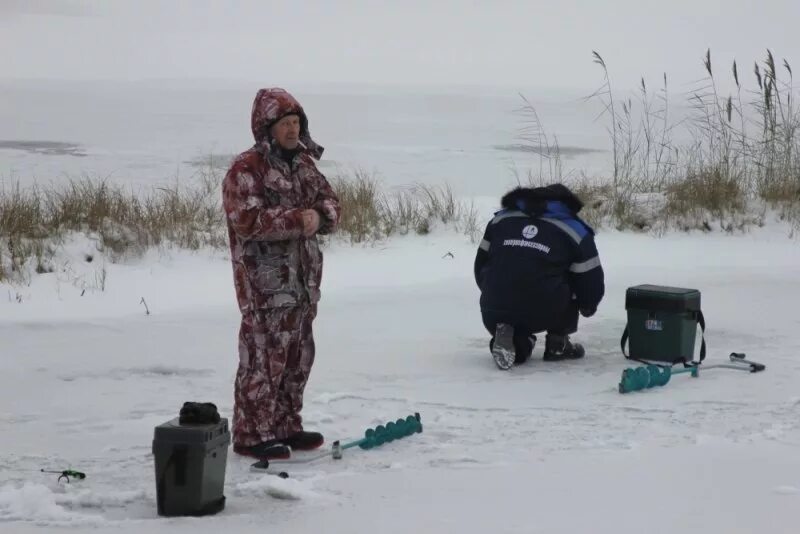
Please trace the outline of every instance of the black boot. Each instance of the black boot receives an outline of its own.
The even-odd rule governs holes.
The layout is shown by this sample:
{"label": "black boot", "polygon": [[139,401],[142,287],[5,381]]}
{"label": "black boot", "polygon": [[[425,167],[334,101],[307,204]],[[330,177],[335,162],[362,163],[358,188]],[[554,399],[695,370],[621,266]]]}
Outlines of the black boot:
{"label": "black boot", "polygon": [[571,342],[568,335],[559,335],[548,333],[546,339],[545,350],[543,358],[544,361],[559,361],[571,359],[577,359],[581,358],[585,355],[585,351],[581,344]]}
{"label": "black boot", "polygon": [[287,445],[280,440],[274,439],[256,445],[247,447],[245,446],[234,445],[233,449],[236,454],[253,457],[262,460],[287,459],[291,457],[291,451]]}
{"label": "black boot", "polygon": [[293,450],[312,450],[318,448],[324,444],[324,438],[321,433],[315,432],[300,431],[283,440],[283,442]]}
{"label": "black boot", "polygon": [[530,358],[536,343],[537,339],[535,335],[531,335],[526,337],[521,337],[515,336],[514,340],[515,350],[515,358],[514,363],[517,365],[524,363]]}

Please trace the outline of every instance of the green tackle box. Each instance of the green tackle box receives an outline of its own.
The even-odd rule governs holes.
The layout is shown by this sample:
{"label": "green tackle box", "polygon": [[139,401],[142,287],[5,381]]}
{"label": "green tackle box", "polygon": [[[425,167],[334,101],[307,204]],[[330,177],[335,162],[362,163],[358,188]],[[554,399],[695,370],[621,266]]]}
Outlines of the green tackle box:
{"label": "green tackle box", "polygon": [[[625,353],[625,341],[629,339],[629,354],[624,354],[630,359],[671,364],[691,362],[694,357],[697,329],[698,323],[703,330],[705,326],[701,310],[701,295],[699,290],[646,284],[628,288],[626,292],[625,306],[627,313],[627,323],[621,342],[623,353]],[[705,345],[703,341],[700,357],[702,361],[705,355]]]}

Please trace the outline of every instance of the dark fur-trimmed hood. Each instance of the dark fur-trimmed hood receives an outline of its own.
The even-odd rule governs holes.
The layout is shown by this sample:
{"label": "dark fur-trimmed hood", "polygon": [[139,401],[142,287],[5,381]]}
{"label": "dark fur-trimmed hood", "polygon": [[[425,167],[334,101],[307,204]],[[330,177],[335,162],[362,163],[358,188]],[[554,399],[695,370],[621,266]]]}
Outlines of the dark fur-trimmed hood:
{"label": "dark fur-trimmed hood", "polygon": [[558,201],[563,203],[572,213],[576,214],[580,212],[584,205],[577,196],[563,184],[552,184],[547,186],[534,188],[518,187],[510,191],[502,197],[501,204],[503,208],[510,209],[518,209],[526,213],[542,213],[547,211],[547,201]]}

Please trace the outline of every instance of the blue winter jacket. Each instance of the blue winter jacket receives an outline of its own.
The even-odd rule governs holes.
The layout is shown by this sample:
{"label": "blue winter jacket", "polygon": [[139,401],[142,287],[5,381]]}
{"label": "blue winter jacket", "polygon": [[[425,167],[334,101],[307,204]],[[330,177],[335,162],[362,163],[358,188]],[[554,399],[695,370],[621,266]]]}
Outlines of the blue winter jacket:
{"label": "blue winter jacket", "polygon": [[503,197],[501,209],[487,226],[475,258],[474,271],[476,281],[481,291],[480,305],[482,310],[511,317],[528,324],[550,324],[553,316],[561,316],[574,299],[579,309],[589,315],[593,314],[604,296],[604,273],[596,247],[592,228],[576,215],[583,205],[565,186],[555,185],[542,188],[517,188]]}

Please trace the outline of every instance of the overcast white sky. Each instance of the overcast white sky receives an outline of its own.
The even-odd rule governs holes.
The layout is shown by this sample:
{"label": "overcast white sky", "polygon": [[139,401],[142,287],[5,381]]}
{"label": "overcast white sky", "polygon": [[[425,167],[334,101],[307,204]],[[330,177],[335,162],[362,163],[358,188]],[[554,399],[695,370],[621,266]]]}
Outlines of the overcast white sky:
{"label": "overcast white sky", "polygon": [[590,56],[594,48],[603,54],[619,87],[634,85],[642,74],[655,83],[665,70],[679,87],[703,76],[701,58],[709,46],[719,69],[729,73],[731,59],[736,57],[750,74],[754,60],[762,60],[768,47],[800,68],[800,0],[555,0],[543,1],[485,0],[362,0],[0,0],[0,78],[98,79],[203,78],[255,81],[268,84],[342,82],[463,84],[586,88],[602,79]]}

